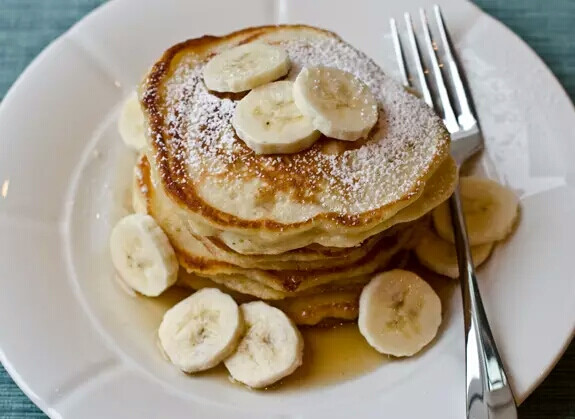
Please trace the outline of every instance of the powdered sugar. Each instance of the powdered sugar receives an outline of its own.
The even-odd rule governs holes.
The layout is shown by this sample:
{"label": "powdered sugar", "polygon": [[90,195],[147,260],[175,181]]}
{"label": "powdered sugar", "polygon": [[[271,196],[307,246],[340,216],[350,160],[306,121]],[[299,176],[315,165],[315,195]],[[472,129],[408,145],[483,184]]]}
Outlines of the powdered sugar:
{"label": "powdered sugar", "polygon": [[231,124],[236,103],[235,99],[213,95],[207,90],[202,79],[203,64],[180,63],[165,87],[166,130],[163,134],[162,146],[169,148],[168,153],[183,163],[176,171],[176,178],[188,183],[192,178],[194,184],[208,177],[213,184],[230,185],[241,185],[242,180],[259,179],[258,196],[266,196],[268,200],[290,199],[315,205],[316,211],[326,211],[349,215],[363,212],[380,207],[403,197],[416,186],[417,178],[427,169],[438,152],[437,147],[445,142],[439,139],[443,133],[440,120],[423,103],[410,95],[383,73],[377,65],[362,53],[342,41],[328,37],[314,40],[290,40],[280,44],[289,54],[291,65],[288,79],[294,80],[304,66],[329,66],[351,72],[368,86],[378,102],[380,117],[369,138],[350,144],[324,138],[306,151],[290,155],[257,156],[236,137]]}

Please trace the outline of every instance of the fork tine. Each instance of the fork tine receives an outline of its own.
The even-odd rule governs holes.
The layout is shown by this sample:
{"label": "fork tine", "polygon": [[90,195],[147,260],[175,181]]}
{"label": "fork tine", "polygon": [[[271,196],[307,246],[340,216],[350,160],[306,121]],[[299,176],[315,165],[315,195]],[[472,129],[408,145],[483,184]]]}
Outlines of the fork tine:
{"label": "fork tine", "polygon": [[439,96],[439,101],[443,111],[444,122],[449,132],[455,132],[459,130],[459,126],[452,107],[449,96],[437,58],[437,57],[431,36],[430,29],[427,20],[426,14],[424,9],[420,9],[420,14],[424,35],[425,42],[430,60]]}
{"label": "fork tine", "polygon": [[399,67],[401,78],[402,84],[406,87],[410,87],[410,83],[407,74],[406,65],[403,51],[395,19],[391,17],[390,22],[392,36],[396,58]]}
{"label": "fork tine", "polygon": [[420,87],[425,101],[432,109],[434,107],[429,88],[426,79],[421,60],[420,53],[414,31],[412,22],[411,17],[409,13],[404,14],[407,30],[408,38],[410,42],[417,74],[420,83]]}
{"label": "fork tine", "polygon": [[452,51],[450,39],[446,26],[443,19],[440,7],[437,5],[433,6],[434,11],[442,45],[445,52],[447,63],[458,103],[459,108],[461,112],[458,118],[459,124],[465,129],[471,128],[472,126],[476,124],[476,120],[471,109],[470,103],[467,97],[466,92],[459,70],[457,62]]}

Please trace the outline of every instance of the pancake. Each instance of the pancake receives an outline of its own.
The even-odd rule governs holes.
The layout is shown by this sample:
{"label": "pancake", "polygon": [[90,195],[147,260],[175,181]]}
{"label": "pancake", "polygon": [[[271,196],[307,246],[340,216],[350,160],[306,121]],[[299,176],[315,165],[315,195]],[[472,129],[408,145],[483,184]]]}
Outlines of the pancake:
{"label": "pancake", "polygon": [[416,220],[432,210],[448,199],[452,194],[457,184],[458,170],[455,162],[451,157],[447,157],[433,174],[424,187],[423,192],[409,206],[405,207],[390,218],[370,229],[354,234],[337,233],[333,232],[320,234],[316,234],[312,231],[299,235],[295,238],[287,239],[280,243],[275,243],[273,249],[270,244],[262,248],[260,243],[248,237],[239,236],[235,233],[226,231],[220,232],[218,237],[237,252],[250,255],[258,251],[273,254],[313,243],[326,247],[347,248],[351,246],[357,246],[369,238],[398,224]]}
{"label": "pancake", "polygon": [[147,159],[143,154],[138,160],[134,171],[132,195],[133,209],[138,212],[151,214],[168,228],[167,233],[182,253],[186,254],[187,242],[192,242],[191,247],[198,248],[198,240],[213,258],[219,261],[245,268],[253,268],[275,270],[303,270],[316,269],[329,266],[336,267],[352,263],[366,256],[377,244],[381,240],[387,236],[396,234],[393,230],[388,230],[380,234],[368,238],[358,246],[347,248],[337,248],[312,245],[278,254],[248,255],[237,253],[216,237],[199,236],[186,228],[186,223],[172,215],[172,207],[169,200],[157,198],[158,193],[162,194],[162,190],[157,191],[150,178],[150,167]]}
{"label": "pancake", "polygon": [[[156,196],[170,202],[173,210],[195,236],[216,237],[234,252],[246,254],[279,254],[315,243],[328,247],[352,247],[384,229],[381,225],[419,198],[431,177],[449,156],[449,137],[441,121],[425,103],[410,94],[383,73],[374,62],[330,32],[306,26],[295,25],[251,28],[220,37],[208,36],[187,41],[170,48],[152,68],[141,87],[140,96],[148,131],[148,151],[152,181],[163,191]],[[219,51],[247,42],[264,42],[281,45],[289,54],[292,67],[287,78],[293,80],[303,66],[326,65],[352,72],[369,86],[379,104],[379,121],[366,139],[350,143],[323,137],[308,150],[286,155],[257,155],[235,136],[230,120],[240,95],[213,94],[206,89],[201,74],[206,61]]]}
{"label": "pancake", "polygon": [[[359,297],[364,286],[371,280],[372,276],[368,275],[333,282],[307,291],[295,296],[288,296],[282,299],[268,299],[267,302],[281,309],[298,325],[314,326],[334,322],[353,321],[357,319],[359,311]],[[180,275],[178,286],[199,290],[203,288],[217,288],[229,294],[240,304],[258,299],[252,295],[246,294],[230,288],[221,282],[215,282],[211,279],[184,272]],[[386,269],[402,268],[407,258],[408,252],[399,252],[390,260]]]}
{"label": "pancake", "polygon": [[[317,269],[301,270],[280,270],[248,269],[216,260],[203,248],[200,242],[196,242],[197,246],[193,249],[188,248],[186,254],[177,247],[175,248],[180,264],[186,271],[210,278],[218,278],[213,281],[237,282],[239,278],[247,278],[268,288],[278,291],[284,295],[295,295],[300,292],[331,282],[372,274],[384,268],[392,257],[409,243],[411,236],[411,229],[404,229],[397,234],[379,242],[377,246],[363,258],[344,266],[331,266]],[[233,289],[238,289],[238,286],[229,285]],[[246,292],[255,295],[253,292]]]}
{"label": "pancake", "polygon": [[301,270],[310,269],[315,269],[327,266],[339,266],[356,261],[366,256],[367,253],[372,250],[374,246],[387,235],[393,234],[393,231],[387,231],[382,234],[371,237],[359,245],[351,248],[333,248],[314,245],[292,250],[284,253],[268,255],[245,255],[236,252],[219,239],[212,237],[199,237],[205,246],[216,258],[245,268],[280,269],[297,269]]}
{"label": "pancake", "polygon": [[[357,246],[346,248],[325,247],[320,245],[312,245],[278,254],[246,255],[238,253],[226,245],[223,241],[216,237],[199,236],[190,231],[189,233],[193,240],[199,240],[216,259],[246,268],[279,269],[306,269],[323,267],[327,265],[336,266],[364,257],[376,244],[387,232],[377,236],[372,236]],[[134,210],[141,213],[150,213],[151,198],[155,195],[155,189],[150,178],[150,168],[146,156],[140,156],[135,167],[133,181],[132,199]],[[173,222],[168,225],[173,226]]]}
{"label": "pancake", "polygon": [[[349,290],[361,288],[371,279],[372,275],[363,275],[342,279],[310,288],[306,290],[294,292],[288,291],[278,291],[248,277],[240,274],[234,275],[215,275],[208,277],[200,275],[196,273],[184,271],[185,275],[180,275],[178,285],[194,289],[199,289],[207,287],[215,287],[227,292],[235,293],[250,299],[260,299],[275,303],[281,300],[285,300],[322,294],[333,291]],[[388,262],[395,259],[390,258]]]}
{"label": "pancake", "polygon": [[148,211],[163,228],[167,235],[180,251],[185,254],[188,247],[197,247],[196,241],[201,240],[210,253],[217,259],[247,268],[254,267],[266,269],[310,269],[328,266],[336,266],[359,260],[376,245],[378,241],[393,233],[389,229],[418,219],[446,200],[452,193],[456,184],[457,170],[455,163],[450,157],[446,159],[428,182],[421,196],[411,205],[398,212],[394,217],[379,225],[373,230],[353,236],[338,235],[333,233],[330,238],[331,242],[341,246],[345,245],[349,239],[360,246],[335,248],[314,245],[277,254],[249,255],[238,253],[217,238],[198,236],[178,207],[170,199],[166,198],[163,188],[154,187],[150,175],[150,167],[145,156],[138,160],[134,178],[134,191],[135,201],[142,200],[139,195],[144,194]]}
{"label": "pancake", "polygon": [[[267,269],[252,260],[252,256],[237,254],[234,259],[245,262],[241,266],[231,262],[233,252],[213,253],[205,244],[209,239],[186,234],[185,228],[169,209],[162,208],[161,204],[167,201],[153,198],[158,192],[147,176],[145,157],[141,161],[134,184],[134,194],[136,201],[141,200],[146,202],[146,210],[157,222],[171,227],[170,241],[176,252],[180,265],[187,271],[226,285],[230,288],[249,294],[271,299],[283,298],[288,295],[295,295],[305,290],[334,281],[372,274],[384,267],[394,254],[405,248],[410,241],[414,227],[413,223],[402,224],[382,234],[375,240],[369,240],[357,250],[361,250],[362,257],[348,257],[344,255],[337,258],[328,257],[320,266],[321,258],[311,265],[307,262],[291,263],[284,262],[283,269]],[[258,259],[265,259],[267,255],[261,255]],[[322,254],[321,250],[317,250],[318,256]]]}

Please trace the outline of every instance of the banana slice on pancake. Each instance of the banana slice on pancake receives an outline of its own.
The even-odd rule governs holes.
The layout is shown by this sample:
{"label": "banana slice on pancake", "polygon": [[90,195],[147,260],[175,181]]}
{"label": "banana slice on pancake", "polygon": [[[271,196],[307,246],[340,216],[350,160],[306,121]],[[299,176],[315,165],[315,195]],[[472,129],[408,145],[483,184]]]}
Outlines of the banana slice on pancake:
{"label": "banana slice on pancake", "polygon": [[204,82],[209,90],[220,92],[243,92],[278,79],[284,76],[288,73],[290,66],[289,58],[287,52],[281,48],[263,43],[249,43],[222,52],[211,59],[204,68],[203,72]]}
{"label": "banana slice on pancake", "polygon": [[360,297],[358,326],[361,333],[372,347],[381,353],[398,357],[411,356],[418,352],[429,343],[436,336],[441,320],[441,301],[429,284],[412,272],[398,269],[382,273],[374,277],[371,281],[363,290]]}
{"label": "banana slice on pancake", "polygon": [[243,320],[239,308],[233,299],[228,295],[215,288],[205,288],[195,293],[177,304],[166,312],[160,325],[158,332],[160,343],[170,361],[183,371],[189,373],[201,371],[214,367],[231,354],[235,349],[243,330]]}
{"label": "banana slice on pancake", "polygon": [[[456,251],[453,243],[444,240],[440,238],[433,232],[427,231],[419,241],[415,249],[416,256],[421,264],[431,270],[439,274],[455,279],[459,277],[459,271]],[[489,256],[493,248],[493,243],[486,243],[481,245],[472,246],[471,251],[472,259],[476,267],[482,264]]]}
{"label": "banana slice on pancake", "polygon": [[177,276],[179,265],[174,251],[166,235],[151,216],[143,214],[131,214],[120,220],[113,228],[110,238],[110,247],[112,262],[118,273],[129,286],[138,292],[146,296],[158,296],[177,281]]}
{"label": "banana slice on pancake", "polygon": [[295,80],[294,89],[294,98],[297,106],[303,114],[311,118],[315,128],[328,137],[349,141],[354,141],[367,135],[378,119],[378,109],[376,100],[366,84],[349,72],[329,67],[312,67],[303,69]]}
{"label": "banana slice on pancake", "polygon": [[[460,191],[470,244],[475,246],[502,240],[510,234],[518,214],[519,201],[516,195],[509,189],[490,179],[475,177],[461,177],[460,182]],[[444,203],[433,211],[433,220],[435,228],[440,237],[454,243],[454,239],[448,203]]]}
{"label": "banana slice on pancake", "polygon": [[246,331],[235,353],[223,362],[234,379],[253,388],[264,388],[289,375],[301,365],[303,356],[303,338],[295,325],[282,311],[263,302],[259,301],[243,304],[240,307],[246,326]]}
{"label": "banana slice on pancake", "polygon": [[124,103],[121,112],[118,122],[118,129],[124,143],[129,147],[136,150],[143,150],[147,145],[145,134],[145,122],[137,94],[133,92]]}
{"label": "banana slice on pancake", "polygon": [[287,81],[278,81],[254,89],[237,104],[233,118],[232,123],[237,135],[253,150],[258,154],[295,153],[309,147],[319,138],[320,134],[313,126],[310,119],[300,112],[293,99],[293,82]]}

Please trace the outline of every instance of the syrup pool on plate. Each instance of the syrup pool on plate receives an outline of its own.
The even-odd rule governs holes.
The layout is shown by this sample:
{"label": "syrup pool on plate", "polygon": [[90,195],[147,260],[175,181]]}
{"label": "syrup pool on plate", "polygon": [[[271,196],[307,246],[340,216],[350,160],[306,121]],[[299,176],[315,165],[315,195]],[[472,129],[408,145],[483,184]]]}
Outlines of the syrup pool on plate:
{"label": "syrup pool on plate", "polygon": [[[294,373],[264,391],[299,391],[303,389],[337,384],[356,378],[385,366],[386,363],[393,362],[393,358],[379,353],[370,346],[360,333],[357,324],[349,322],[327,327],[299,327],[305,341],[303,364]],[[148,330],[157,330],[163,315],[167,310],[191,294],[191,290],[173,286],[158,298],[134,297],[140,299],[145,315],[139,317],[138,323]],[[427,280],[441,298],[443,307],[443,314],[445,318],[456,282],[421,269],[412,268]],[[193,376],[199,379],[221,380],[227,382],[231,381],[228,373],[224,366],[220,365],[212,369]],[[150,333],[150,343],[157,346],[158,357],[165,358],[159,346],[156,333]],[[176,368],[170,364],[166,358],[166,368]]]}
{"label": "syrup pool on plate", "polygon": [[[300,328],[305,343],[303,364],[290,376],[269,388],[267,391],[281,391],[300,390],[304,387],[310,387],[319,386],[341,382],[372,371],[387,362],[388,358],[372,349],[360,334],[356,323],[346,323],[328,327],[304,327]],[[188,289],[173,287],[157,298],[148,298],[140,296],[134,297],[140,299],[144,306],[142,311],[147,314],[137,319],[141,326],[151,330],[158,328],[164,312],[192,293]],[[219,379],[229,381],[229,375],[223,364],[213,369],[199,374],[201,378]],[[158,345],[156,334],[150,336],[151,344]],[[158,357],[165,357],[159,347],[158,348]],[[172,365],[167,364],[166,368],[176,368]]]}

